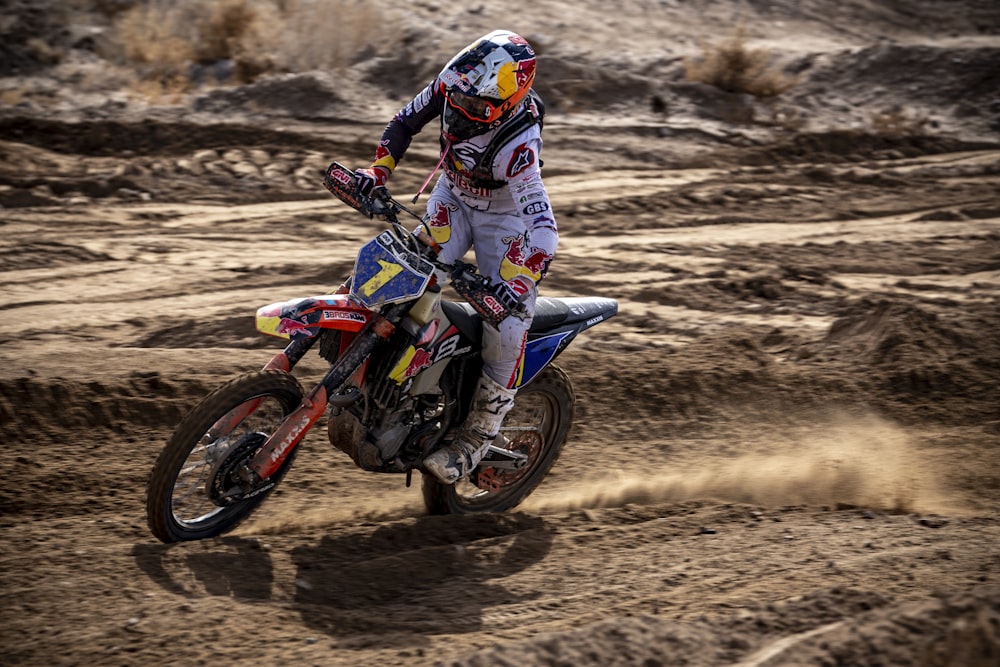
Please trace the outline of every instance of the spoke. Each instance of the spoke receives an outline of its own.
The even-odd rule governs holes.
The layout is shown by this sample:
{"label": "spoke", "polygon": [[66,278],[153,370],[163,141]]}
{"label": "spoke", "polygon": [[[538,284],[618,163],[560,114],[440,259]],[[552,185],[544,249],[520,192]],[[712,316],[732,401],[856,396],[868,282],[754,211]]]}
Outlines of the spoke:
{"label": "spoke", "polygon": [[210,464],[206,461],[200,461],[189,465],[181,469],[178,476],[179,478],[185,475],[190,474],[194,471],[199,468],[207,467]]}
{"label": "spoke", "polygon": [[205,498],[205,487],[206,475],[199,475],[198,477],[181,486],[175,485],[175,492],[173,500],[174,512],[178,519],[182,518],[178,514],[178,509],[185,506],[187,500],[192,499],[196,500]]}
{"label": "spoke", "polygon": [[250,434],[259,433],[266,436],[274,430],[284,417],[282,408],[269,397],[263,397],[260,401],[254,412],[228,432],[209,442],[204,437],[190,449],[188,458],[178,472],[172,495],[172,509],[174,517],[179,523],[193,527],[237,506],[219,507],[211,500],[209,493],[213,482],[212,475],[220,461]]}

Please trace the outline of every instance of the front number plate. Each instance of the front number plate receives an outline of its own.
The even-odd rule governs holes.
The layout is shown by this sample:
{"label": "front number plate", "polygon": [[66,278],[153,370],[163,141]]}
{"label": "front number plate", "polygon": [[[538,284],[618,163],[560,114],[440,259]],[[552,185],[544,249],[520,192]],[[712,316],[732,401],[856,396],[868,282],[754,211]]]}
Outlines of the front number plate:
{"label": "front number plate", "polygon": [[426,289],[434,270],[431,264],[406,248],[390,232],[384,232],[361,248],[357,257],[352,282],[352,295],[370,309],[381,305],[409,300],[420,296]]}

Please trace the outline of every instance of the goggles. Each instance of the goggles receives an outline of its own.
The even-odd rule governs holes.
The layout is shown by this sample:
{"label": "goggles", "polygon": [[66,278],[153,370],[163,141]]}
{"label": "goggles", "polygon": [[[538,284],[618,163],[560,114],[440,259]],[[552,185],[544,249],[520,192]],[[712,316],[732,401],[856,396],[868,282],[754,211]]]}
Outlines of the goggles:
{"label": "goggles", "polygon": [[458,91],[452,91],[447,94],[447,103],[470,120],[478,122],[492,122],[498,119],[502,114],[502,103],[495,102],[481,97],[467,95]]}

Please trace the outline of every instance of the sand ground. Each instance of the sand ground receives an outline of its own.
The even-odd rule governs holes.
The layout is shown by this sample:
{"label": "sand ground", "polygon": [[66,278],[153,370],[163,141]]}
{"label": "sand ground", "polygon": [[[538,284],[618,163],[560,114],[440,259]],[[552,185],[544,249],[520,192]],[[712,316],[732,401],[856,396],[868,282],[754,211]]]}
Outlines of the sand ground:
{"label": "sand ground", "polygon": [[[625,2],[614,16],[590,0],[536,5],[513,18],[497,7],[461,8],[419,2],[401,16],[426,40],[418,58],[364,61],[335,81],[328,72],[285,75],[238,87],[197,90],[173,104],[145,104],[75,88],[71,64],[8,71],[0,87],[29,91],[0,112],[0,421],[7,452],[0,460],[0,662],[9,665],[195,665],[234,661],[256,665],[871,665],[986,666],[1000,662],[1000,89],[1000,13],[987,2]],[[434,71],[436,58],[507,20],[540,43],[539,88],[550,102],[544,134],[546,182],[559,220],[562,245],[543,293],[616,297],[621,314],[583,335],[557,362],[572,379],[580,402],[568,444],[548,479],[519,509],[499,516],[429,517],[402,478],[362,472],[315,429],[275,496],[230,536],[194,543],[159,545],[144,525],[145,478],[179,416],[226,377],[263,365],[278,345],[254,333],[252,315],[259,305],[328,290],[350,270],[357,247],[379,229],[326,194],[316,174],[331,160],[364,165],[389,114]],[[682,61],[742,20],[753,43],[774,49],[802,82],[775,100],[734,96],[682,80]],[[434,164],[434,139],[421,136],[393,180],[394,193],[411,195]],[[323,371],[315,357],[297,372],[306,383]],[[28,20],[24,1],[4,16]]]}

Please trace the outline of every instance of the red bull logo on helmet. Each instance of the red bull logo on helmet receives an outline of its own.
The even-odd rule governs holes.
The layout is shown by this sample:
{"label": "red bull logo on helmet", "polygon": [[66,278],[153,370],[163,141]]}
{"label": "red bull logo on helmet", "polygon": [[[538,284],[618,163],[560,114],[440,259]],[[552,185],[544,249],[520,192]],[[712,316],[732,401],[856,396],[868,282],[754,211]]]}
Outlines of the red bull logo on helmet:
{"label": "red bull logo on helmet", "polygon": [[518,68],[515,72],[517,83],[519,89],[526,87],[533,81],[536,67],[536,61],[533,59],[521,62]]}

